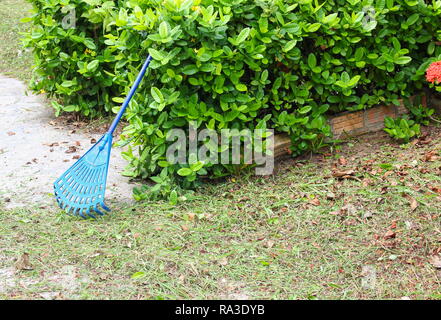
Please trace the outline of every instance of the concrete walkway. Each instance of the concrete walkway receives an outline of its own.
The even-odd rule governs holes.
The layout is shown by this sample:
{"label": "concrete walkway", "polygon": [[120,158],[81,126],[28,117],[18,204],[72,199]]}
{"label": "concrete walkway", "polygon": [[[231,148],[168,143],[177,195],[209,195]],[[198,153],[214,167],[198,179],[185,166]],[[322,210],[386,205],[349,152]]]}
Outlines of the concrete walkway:
{"label": "concrete walkway", "polygon": [[[0,76],[0,203],[8,208],[22,207],[31,205],[38,206],[56,205],[52,195],[53,191],[52,182],[73,164],[76,160],[80,156],[92,146],[91,139],[97,139],[102,135],[70,130],[56,125],[53,109],[43,103],[41,98],[31,94],[25,95],[26,86],[21,82],[17,80]],[[129,183],[129,179],[120,175],[127,162],[120,157],[121,149],[114,149],[111,158],[107,183],[106,199],[108,203],[116,202],[132,202],[132,189],[133,185]]]}

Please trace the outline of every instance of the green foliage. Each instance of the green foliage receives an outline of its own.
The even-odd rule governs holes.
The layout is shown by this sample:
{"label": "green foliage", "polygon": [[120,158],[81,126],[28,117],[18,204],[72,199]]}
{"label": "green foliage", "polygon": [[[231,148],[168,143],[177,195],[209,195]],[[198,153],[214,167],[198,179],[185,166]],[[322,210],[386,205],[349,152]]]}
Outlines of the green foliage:
{"label": "green foliage", "polygon": [[420,134],[420,125],[414,121],[407,118],[408,117],[402,116],[404,117],[394,119],[390,117],[386,117],[384,121],[385,125],[385,131],[393,138],[397,140],[402,143],[409,143],[410,139]]}
{"label": "green foliage", "polygon": [[[74,111],[90,116],[117,111],[147,54],[151,54],[154,60],[126,115],[129,125],[124,128],[122,144],[131,144],[125,156],[132,164],[124,174],[145,178],[163,173],[186,188],[195,184],[199,173],[217,177],[233,172],[236,166],[204,163],[200,172],[180,165],[168,165],[165,160],[166,147],[171,143],[165,140],[171,128],[187,128],[189,121],[196,121],[198,128],[222,129],[269,128],[290,134],[293,144],[293,155],[320,148],[331,133],[325,114],[368,108],[379,103],[398,103],[398,98],[409,96],[422,87],[423,73],[416,72],[429,55],[441,55],[441,48],[434,43],[441,39],[437,31],[441,9],[441,1],[361,0],[283,0],[137,0],[115,1],[93,0],[30,0],[35,6],[34,15],[28,19],[34,24],[33,30],[26,35],[25,43],[34,49],[36,60],[35,80],[32,86],[36,91],[45,90],[49,95],[61,99],[54,106],[57,112]],[[76,29],[63,29],[60,22],[71,8],[76,8]]]}

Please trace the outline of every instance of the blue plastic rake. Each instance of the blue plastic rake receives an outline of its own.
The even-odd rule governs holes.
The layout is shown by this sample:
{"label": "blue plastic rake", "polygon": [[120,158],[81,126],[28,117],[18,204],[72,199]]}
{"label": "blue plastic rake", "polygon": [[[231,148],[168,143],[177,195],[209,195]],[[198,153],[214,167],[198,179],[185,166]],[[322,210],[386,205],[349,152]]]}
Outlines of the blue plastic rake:
{"label": "blue plastic rake", "polygon": [[96,218],[93,212],[103,216],[104,214],[99,207],[100,205],[104,210],[109,211],[111,210],[105,205],[104,200],[110,155],[112,146],[113,134],[127,107],[138,87],[152,59],[149,54],[130,91],[107,133],[78,160],[61,176],[54,182],[54,190],[56,199],[60,207],[69,214],[85,218],[89,217]]}

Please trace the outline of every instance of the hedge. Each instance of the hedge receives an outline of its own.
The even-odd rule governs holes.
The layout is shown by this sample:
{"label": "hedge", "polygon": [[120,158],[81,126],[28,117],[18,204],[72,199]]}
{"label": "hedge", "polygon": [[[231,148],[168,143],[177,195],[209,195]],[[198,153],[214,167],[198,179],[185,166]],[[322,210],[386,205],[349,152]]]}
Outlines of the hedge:
{"label": "hedge", "polygon": [[[439,25],[441,12],[441,1],[405,0],[299,0],[130,0],[126,1],[78,0],[31,0],[35,8],[32,16],[25,21],[32,21],[33,27],[24,40],[26,45],[34,49],[36,66],[32,88],[38,92],[43,90],[54,99],[53,105],[57,112],[74,111],[91,117],[117,111],[146,56],[150,53],[154,58],[149,71],[126,114],[129,124],[124,128],[123,142],[131,145],[125,156],[132,164],[125,174],[135,177],[147,178],[163,172],[156,180],[177,178],[187,186],[186,179],[175,174],[183,165],[168,165],[164,162],[167,143],[165,136],[171,128],[187,128],[189,121],[196,121],[198,127],[219,130],[223,128],[269,128],[288,133],[292,139],[294,155],[323,146],[325,137],[332,135],[325,116],[336,112],[364,109],[379,104],[398,103],[399,98],[410,96],[423,87],[425,67],[441,54]],[[215,178],[233,172],[236,166],[205,163],[200,172]],[[75,29],[64,29],[61,24],[63,19],[73,8],[77,17]]]}

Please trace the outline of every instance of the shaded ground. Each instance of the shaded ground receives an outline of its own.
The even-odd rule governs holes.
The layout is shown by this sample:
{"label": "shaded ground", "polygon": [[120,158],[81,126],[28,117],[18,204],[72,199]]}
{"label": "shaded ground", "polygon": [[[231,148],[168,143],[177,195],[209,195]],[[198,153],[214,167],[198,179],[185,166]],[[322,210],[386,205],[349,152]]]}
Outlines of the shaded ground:
{"label": "shaded ground", "polygon": [[[328,153],[301,159],[283,161],[276,175],[265,178],[236,177],[216,186],[207,185],[187,201],[175,206],[160,201],[141,204],[135,207],[124,207],[97,221],[83,221],[65,215],[51,207],[44,210],[31,208],[0,211],[0,284],[0,298],[165,299],[214,299],[218,298],[245,299],[368,299],[441,299],[441,293],[441,163],[440,159],[441,135],[439,128],[432,128],[431,134],[404,146],[398,146],[382,133],[367,136],[346,143],[343,147],[335,146]],[[22,263],[24,253],[28,254],[28,263]]]}
{"label": "shaded ground", "polygon": [[[25,86],[20,81],[0,76],[0,119],[2,123],[0,133],[0,176],[2,180],[0,187],[0,199],[5,203],[7,208],[22,206],[53,204],[52,183],[88,149],[102,134],[83,130],[81,125],[62,123],[53,116],[53,110],[37,97],[31,94],[25,94]],[[129,183],[129,179],[120,175],[127,163],[120,156],[121,149],[115,149],[111,157],[108,182],[107,199],[116,201],[131,202],[133,185]]]}
{"label": "shaded ground", "polygon": [[29,26],[29,24],[21,23],[20,20],[25,17],[30,16],[29,10],[33,7],[29,2],[22,0],[0,0],[0,74],[9,76],[28,81],[31,76],[31,70],[30,66],[32,65],[31,59],[32,55],[30,49],[24,49],[21,45],[20,39],[22,36],[18,33],[25,31]]}
{"label": "shaded ground", "polygon": [[[175,207],[163,202],[149,202],[135,206],[115,204],[113,213],[97,221],[85,221],[67,216],[51,204],[43,206],[32,203],[38,200],[52,201],[50,194],[52,180],[65,170],[90,144],[91,134],[73,119],[63,118],[64,123],[52,118],[50,110],[41,106],[38,98],[23,96],[23,85],[15,80],[6,81],[1,78],[0,120],[4,120],[0,132],[0,232],[0,299],[165,299],[169,298],[206,299],[220,298],[235,299],[360,299],[441,299],[441,163],[440,159],[441,135],[439,128],[434,128],[428,136],[401,147],[393,143],[382,133],[350,141],[342,147],[332,146],[327,154],[284,161],[274,176],[263,178],[236,177],[217,185],[207,185],[186,201]],[[25,27],[17,23],[29,6],[24,0],[2,0],[0,8],[0,72],[22,79],[29,79],[30,54],[20,48],[18,32]],[[119,181],[118,169],[113,167],[111,181]],[[14,204],[29,201],[28,206],[17,208]],[[70,147],[78,148],[75,153],[66,153]],[[119,150],[112,154],[118,159]]]}

